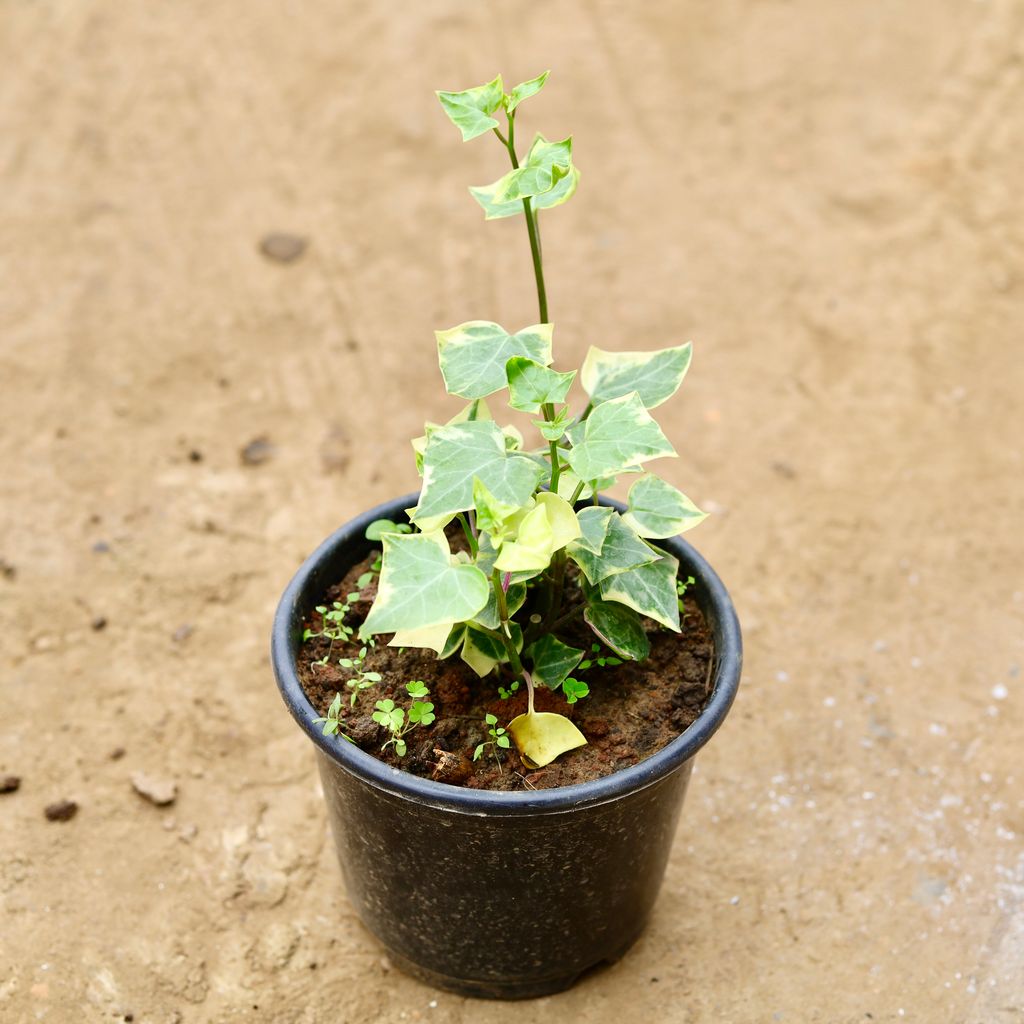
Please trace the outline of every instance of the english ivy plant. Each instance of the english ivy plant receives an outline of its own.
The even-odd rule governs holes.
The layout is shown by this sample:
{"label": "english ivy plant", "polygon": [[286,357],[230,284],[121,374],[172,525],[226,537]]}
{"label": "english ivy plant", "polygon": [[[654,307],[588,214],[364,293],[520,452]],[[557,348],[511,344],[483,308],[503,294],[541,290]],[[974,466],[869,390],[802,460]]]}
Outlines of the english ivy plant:
{"label": "english ivy plant", "polygon": [[[506,671],[514,680],[503,696],[525,683],[529,709],[506,726],[527,767],[540,767],[587,740],[566,716],[534,711],[534,686],[561,689],[570,704],[586,696],[588,685],[573,675],[594,665],[644,659],[650,652],[644,617],[679,632],[678,562],[651,542],[689,530],[706,516],[679,489],[647,471],[646,463],[677,454],[650,412],[677,392],[691,361],[690,343],[650,351],[612,351],[591,347],[577,378],[588,400],[576,415],[567,400],[578,373],[553,369],[553,327],[549,315],[540,240],[539,213],[563,204],[575,194],[581,176],[574,163],[572,137],[553,142],[536,133],[521,159],[515,133],[521,103],[544,88],[547,72],[506,92],[501,77],[470,90],[437,93],[443,109],[466,141],[491,134],[505,150],[511,169],[491,184],[469,188],[487,219],[523,216],[529,238],[539,307],[539,322],[513,331],[488,320],[472,320],[436,333],[439,366],[446,390],[468,404],[445,425],[427,424],[424,435],[412,442],[423,487],[406,525],[377,520],[367,533],[382,543],[383,557],[377,596],[359,634],[364,641],[379,633],[394,633],[391,646],[432,648],[441,658],[460,656],[480,677]],[[544,443],[530,448],[516,428],[495,423],[487,400],[500,393],[511,409],[531,415]],[[579,615],[611,654],[598,660],[558,636]],[[597,493],[625,474],[634,475],[625,515],[598,504]],[[398,710],[377,705],[398,746],[406,722],[397,723]],[[457,521],[469,550],[452,551],[445,529]],[[566,574],[571,561],[579,572]]]}

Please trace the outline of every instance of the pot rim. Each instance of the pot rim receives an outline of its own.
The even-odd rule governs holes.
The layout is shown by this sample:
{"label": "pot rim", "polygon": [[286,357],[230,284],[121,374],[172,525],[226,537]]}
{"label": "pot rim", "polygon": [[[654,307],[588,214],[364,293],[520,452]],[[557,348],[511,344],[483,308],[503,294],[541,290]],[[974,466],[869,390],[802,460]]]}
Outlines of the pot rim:
{"label": "pot rim", "polygon": [[[271,659],[280,692],[289,712],[322,754],[363,782],[399,798],[432,805],[454,813],[509,816],[560,813],[613,800],[656,783],[683,766],[704,746],[723,721],[735,698],[741,673],[742,643],[739,622],[725,586],[709,564],[688,542],[677,536],[657,543],[680,560],[680,569],[697,580],[696,594],[713,632],[715,661],[712,694],[699,716],[682,734],[642,761],[596,780],[551,789],[522,792],[474,790],[425,779],[389,765],[340,738],[325,736],[313,722],[318,714],[303,691],[295,666],[303,615],[313,603],[307,593],[322,563],[333,561],[339,548],[366,548],[365,529],[374,519],[399,517],[418,500],[418,491],[369,509],[336,530],[305,560],[283,593],[273,620]],[[624,511],[625,506],[617,500],[600,497],[600,503]]]}

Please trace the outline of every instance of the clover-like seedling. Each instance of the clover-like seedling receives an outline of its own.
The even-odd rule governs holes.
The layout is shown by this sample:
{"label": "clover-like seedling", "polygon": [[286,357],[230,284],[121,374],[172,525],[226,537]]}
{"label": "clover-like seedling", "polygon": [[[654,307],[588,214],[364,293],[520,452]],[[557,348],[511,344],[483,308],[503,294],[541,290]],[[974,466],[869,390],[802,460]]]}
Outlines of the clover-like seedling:
{"label": "clover-like seedling", "polygon": [[477,762],[487,747],[491,747],[500,774],[501,770],[501,761],[498,750],[510,748],[510,740],[505,728],[498,726],[498,718],[493,714],[488,712],[485,716],[485,723],[486,733],[490,738],[478,744],[474,751],[473,760]]}
{"label": "clover-like seedling", "polygon": [[413,681],[406,684],[406,690],[413,699],[408,711],[396,705],[395,701],[390,698],[379,700],[374,704],[376,709],[372,714],[372,720],[387,730],[389,737],[380,749],[385,750],[390,746],[394,746],[395,752],[399,757],[404,757],[407,752],[407,744],[404,738],[416,726],[427,726],[435,722],[434,704],[422,699],[429,696],[429,692],[423,681]]}
{"label": "clover-like seedling", "polygon": [[[570,704],[584,696],[588,685],[570,674],[583,664],[600,666],[647,658],[649,622],[679,632],[678,561],[653,543],[695,527],[706,515],[677,487],[647,471],[647,462],[677,455],[651,413],[676,392],[690,368],[690,342],[650,351],[590,349],[579,371],[555,369],[540,233],[540,214],[562,205],[576,193],[580,180],[571,136],[554,141],[537,132],[523,153],[515,140],[522,102],[542,91],[548,72],[505,91],[501,77],[469,90],[437,93],[443,109],[466,140],[493,135],[509,160],[510,169],[491,183],[469,189],[487,220],[522,216],[529,240],[539,309],[538,322],[513,331],[488,320],[471,320],[436,333],[439,366],[446,390],[466,403],[446,424],[430,424],[412,444],[423,487],[406,523],[376,521],[366,533],[383,547],[378,593],[361,629],[362,638],[393,632],[392,646],[430,648],[443,658],[459,656],[479,675],[504,674],[498,694],[508,698],[519,681],[527,688],[528,710],[506,726],[526,765],[541,766],[587,740],[566,716],[534,711],[534,683],[561,690]],[[499,394],[513,411],[528,414],[539,435],[536,445],[527,443],[518,429],[495,422],[488,400]],[[563,639],[581,620],[610,653],[584,659],[586,650]],[[632,481],[624,514],[600,503],[597,493],[627,475]],[[398,733],[408,724],[377,704],[398,751]],[[580,384],[586,401],[575,412],[569,394]],[[453,551],[446,528],[460,530],[463,550]]]}

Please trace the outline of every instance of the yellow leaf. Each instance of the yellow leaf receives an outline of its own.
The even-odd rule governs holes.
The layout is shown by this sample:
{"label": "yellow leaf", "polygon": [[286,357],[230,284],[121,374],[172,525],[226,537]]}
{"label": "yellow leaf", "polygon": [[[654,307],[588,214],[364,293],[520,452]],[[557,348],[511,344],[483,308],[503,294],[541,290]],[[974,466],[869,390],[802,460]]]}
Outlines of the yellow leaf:
{"label": "yellow leaf", "polygon": [[556,551],[583,535],[576,514],[568,501],[549,491],[541,491],[536,497],[538,504],[544,505],[552,532],[552,550]]}
{"label": "yellow leaf", "polygon": [[550,763],[562,754],[587,744],[587,740],[575,725],[567,718],[558,714],[542,712],[528,712],[510,721],[507,730],[514,740],[525,765],[530,768],[540,768]]}
{"label": "yellow leaf", "polygon": [[393,647],[402,647],[429,648],[440,654],[444,648],[453,625],[449,622],[444,622],[436,625],[415,629],[397,631],[387,645]]}

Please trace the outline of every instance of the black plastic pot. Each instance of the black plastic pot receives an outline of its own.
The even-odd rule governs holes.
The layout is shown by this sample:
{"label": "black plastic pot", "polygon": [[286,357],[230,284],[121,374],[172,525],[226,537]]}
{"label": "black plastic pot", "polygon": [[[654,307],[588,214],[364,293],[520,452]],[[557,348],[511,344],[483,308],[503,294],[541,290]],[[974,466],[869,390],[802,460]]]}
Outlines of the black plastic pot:
{"label": "black plastic pot", "polygon": [[296,656],[306,616],[327,590],[370,551],[363,530],[376,518],[401,519],[418,498],[413,493],[367,512],[332,534],[305,563],[284,592],[273,626],[272,659],[281,693],[294,718],[315,744],[332,829],[349,897],[365,925],[379,938],[398,967],[427,982],[462,995],[511,999],[535,997],[565,989],[591,967],[620,958],[642,932],[661,884],[694,756],[718,728],[732,704],[739,682],[742,655],[739,625],[726,589],[705,560],[680,537],[660,543],[680,561],[680,575],[695,577],[694,594],[712,630],[715,650],[713,694],[699,718],[678,738],[643,762],[595,781],[556,789],[513,793],[469,790],[427,780],[393,768],[341,739],[323,736],[296,674]]}

